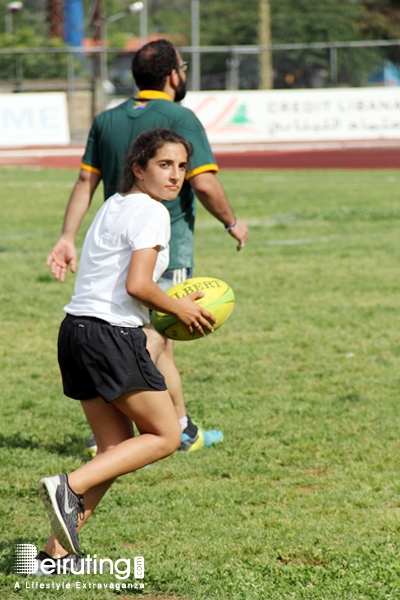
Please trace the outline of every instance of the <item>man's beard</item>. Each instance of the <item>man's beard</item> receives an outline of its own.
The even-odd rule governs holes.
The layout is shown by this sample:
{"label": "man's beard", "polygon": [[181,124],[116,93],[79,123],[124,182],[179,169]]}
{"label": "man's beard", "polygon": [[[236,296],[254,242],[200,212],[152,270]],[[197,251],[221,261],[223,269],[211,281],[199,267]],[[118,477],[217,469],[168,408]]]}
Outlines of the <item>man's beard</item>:
{"label": "man's beard", "polygon": [[177,87],[175,89],[175,95],[174,102],[179,102],[185,98],[186,92],[186,81],[185,81],[179,76],[179,83]]}

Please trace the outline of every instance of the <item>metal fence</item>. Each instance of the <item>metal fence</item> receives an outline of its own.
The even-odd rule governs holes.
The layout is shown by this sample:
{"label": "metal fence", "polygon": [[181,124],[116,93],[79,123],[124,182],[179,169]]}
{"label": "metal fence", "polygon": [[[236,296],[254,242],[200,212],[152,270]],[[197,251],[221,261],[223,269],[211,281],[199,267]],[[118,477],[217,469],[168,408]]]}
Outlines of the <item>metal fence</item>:
{"label": "metal fence", "polygon": [[[366,76],[386,63],[388,54],[394,55],[394,62],[400,63],[400,40],[379,40],[375,41],[336,42],[301,44],[285,44],[266,46],[255,45],[237,46],[187,46],[179,48],[183,57],[199,67],[193,69],[188,88],[194,90],[229,89],[257,89],[260,84],[260,52],[269,51],[274,69],[274,88],[325,87],[384,84],[385,80],[372,82]],[[130,55],[122,48],[70,48],[46,48],[0,49],[0,92],[20,92],[63,91],[67,92],[71,133],[73,137],[85,136],[95,114],[103,110],[114,97],[127,97],[135,90],[130,71]],[[42,71],[46,72],[46,78],[43,77]],[[41,69],[41,64],[47,67]]]}

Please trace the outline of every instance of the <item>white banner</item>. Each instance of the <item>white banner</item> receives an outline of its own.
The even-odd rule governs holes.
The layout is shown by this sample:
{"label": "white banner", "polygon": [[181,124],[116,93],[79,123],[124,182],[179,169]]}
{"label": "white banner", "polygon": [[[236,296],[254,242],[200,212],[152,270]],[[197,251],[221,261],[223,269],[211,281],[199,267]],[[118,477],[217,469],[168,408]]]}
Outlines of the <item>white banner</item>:
{"label": "white banner", "polygon": [[54,93],[28,93],[0,94],[0,147],[7,147],[20,146],[65,145],[70,144],[70,138],[67,107],[66,94],[61,92]]}
{"label": "white banner", "polygon": [[219,92],[189,92],[182,104],[193,110],[205,127],[211,144],[278,142],[365,140],[386,140],[400,139],[400,87],[382,87],[378,88],[355,88],[255,91]]}

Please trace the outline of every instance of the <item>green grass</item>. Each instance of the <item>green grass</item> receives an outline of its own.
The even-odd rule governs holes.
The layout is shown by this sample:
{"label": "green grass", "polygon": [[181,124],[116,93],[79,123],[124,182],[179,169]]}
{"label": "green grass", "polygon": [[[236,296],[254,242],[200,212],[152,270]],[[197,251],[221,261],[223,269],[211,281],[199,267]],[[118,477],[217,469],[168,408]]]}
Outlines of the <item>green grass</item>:
{"label": "green grass", "polygon": [[[84,552],[114,559],[144,555],[146,563],[145,590],[25,590],[33,579],[13,574],[12,553],[14,543],[31,543],[43,548],[50,529],[35,487],[42,476],[76,468],[86,459],[83,450],[89,431],[78,406],[62,395],[55,350],[58,327],[73,288],[73,275],[64,285],[52,280],[44,262],[59,233],[64,208],[77,172],[14,168],[0,169],[3,208],[0,226],[1,293],[0,512],[0,597],[105,599],[141,596],[193,600],[396,600],[400,594],[399,410],[400,366],[399,254],[400,250],[400,171],[263,171],[223,172],[220,177],[237,214],[251,225],[251,239],[240,254],[223,228],[199,206],[196,236],[196,274],[226,279],[236,293],[236,306],[230,321],[219,331],[203,340],[175,345],[189,412],[203,427],[222,428],[226,438],[219,447],[192,454],[177,453],[165,461],[119,479],[81,535]],[[110,576],[86,576],[79,579],[93,583],[117,581]],[[99,192],[85,223],[85,229],[102,200]],[[56,579],[74,584],[72,576]],[[23,589],[14,590],[17,579]]]}

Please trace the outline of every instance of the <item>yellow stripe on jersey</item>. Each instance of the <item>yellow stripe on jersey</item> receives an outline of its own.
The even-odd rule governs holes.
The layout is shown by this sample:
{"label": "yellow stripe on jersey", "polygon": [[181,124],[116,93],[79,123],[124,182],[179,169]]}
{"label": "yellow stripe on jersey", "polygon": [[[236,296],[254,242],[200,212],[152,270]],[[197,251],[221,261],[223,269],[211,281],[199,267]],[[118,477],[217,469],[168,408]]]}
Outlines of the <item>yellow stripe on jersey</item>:
{"label": "yellow stripe on jersey", "polygon": [[188,180],[197,175],[207,172],[212,172],[216,173],[219,169],[217,165],[215,164],[205,164],[194,169],[188,173],[186,175],[186,180]]}
{"label": "yellow stripe on jersey", "polygon": [[84,163],[81,163],[80,167],[82,168],[80,169],[86,170],[90,172],[97,173],[95,174],[101,175],[101,170],[91,166]]}

